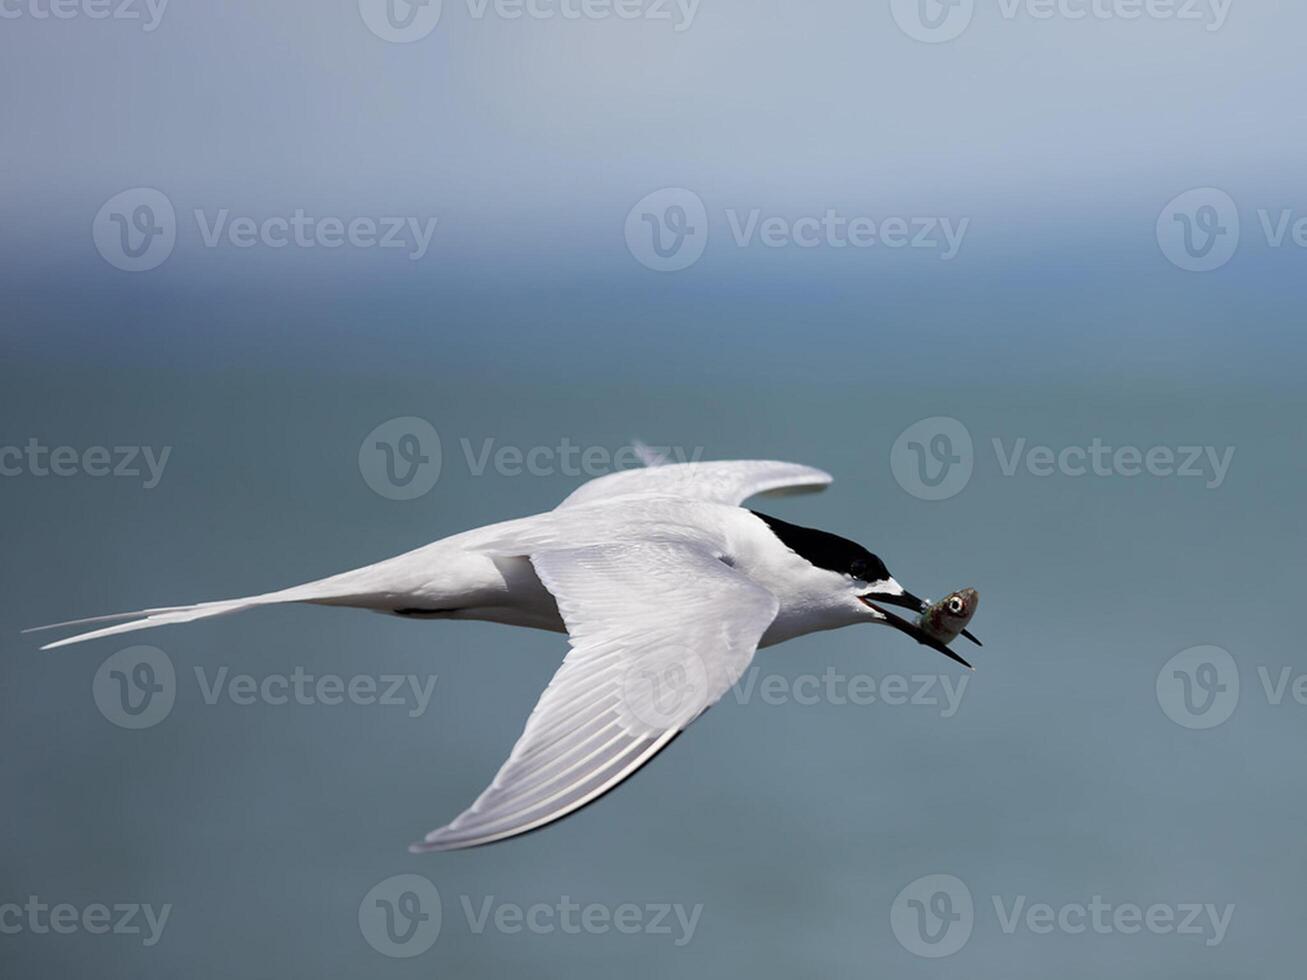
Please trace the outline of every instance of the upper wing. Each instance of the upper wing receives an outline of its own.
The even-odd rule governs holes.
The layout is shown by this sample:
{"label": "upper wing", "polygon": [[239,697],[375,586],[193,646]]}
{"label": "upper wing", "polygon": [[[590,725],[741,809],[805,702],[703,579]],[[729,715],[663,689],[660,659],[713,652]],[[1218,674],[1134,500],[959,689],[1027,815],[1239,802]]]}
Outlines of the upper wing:
{"label": "upper wing", "polygon": [[411,848],[417,852],[470,847],[518,835],[563,817],[601,796],[637,770],[729,689],[745,670],[779,606],[775,597],[693,544],[647,541],[624,545],[604,545],[534,554],[530,557],[543,583],[556,598],[573,646],[531,714],[524,731],[493,782],[464,813]]}
{"label": "upper wing", "polygon": [[684,497],[738,506],[748,498],[757,494],[780,491],[802,492],[822,489],[834,479],[827,473],[816,468],[786,462],[747,460],[743,461],[699,462],[660,465],[641,469],[626,470],[593,479],[576,490],[558,506],[565,507],[611,497],[638,494]]}

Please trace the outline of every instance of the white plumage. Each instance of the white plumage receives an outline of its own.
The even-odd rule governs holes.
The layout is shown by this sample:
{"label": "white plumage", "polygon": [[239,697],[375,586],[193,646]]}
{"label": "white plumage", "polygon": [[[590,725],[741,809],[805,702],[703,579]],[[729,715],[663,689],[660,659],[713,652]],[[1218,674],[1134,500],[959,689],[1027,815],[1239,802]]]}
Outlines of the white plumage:
{"label": "white plumage", "polygon": [[492,783],[466,811],[413,846],[413,850],[441,850],[479,845],[533,830],[580,808],[627,778],[726,693],[746,669],[757,648],[813,631],[862,622],[903,622],[867,600],[885,595],[901,605],[906,594],[891,577],[872,583],[810,561],[782,542],[763,519],[738,505],[756,493],[819,490],[832,480],[827,473],[805,466],[768,460],[660,465],[613,474],[586,483],[551,512],[470,530],[382,562],[310,583],[262,595],[73,621],[59,626],[118,622],[48,644],[45,649],[161,625],[191,621],[260,606],[291,602],[350,606],[431,619],[475,619],[568,632],[572,648],[531,714],[522,735]]}

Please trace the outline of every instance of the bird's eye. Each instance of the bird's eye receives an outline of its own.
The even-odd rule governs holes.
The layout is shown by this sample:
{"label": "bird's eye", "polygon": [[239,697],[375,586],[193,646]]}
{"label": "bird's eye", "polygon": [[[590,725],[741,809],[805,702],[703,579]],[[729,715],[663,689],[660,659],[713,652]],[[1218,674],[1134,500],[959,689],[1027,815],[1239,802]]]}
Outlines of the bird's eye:
{"label": "bird's eye", "polygon": [[862,559],[856,559],[850,563],[849,569],[850,574],[859,579],[866,581],[867,563]]}
{"label": "bird's eye", "polygon": [[949,611],[958,616],[964,612],[965,604],[961,599],[955,596],[950,599],[948,606]]}

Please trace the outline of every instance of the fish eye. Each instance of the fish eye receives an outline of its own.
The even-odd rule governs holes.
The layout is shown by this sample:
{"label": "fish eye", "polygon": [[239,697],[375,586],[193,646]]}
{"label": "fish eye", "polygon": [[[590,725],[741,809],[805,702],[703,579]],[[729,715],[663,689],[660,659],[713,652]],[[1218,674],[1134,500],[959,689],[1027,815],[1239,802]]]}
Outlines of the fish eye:
{"label": "fish eye", "polygon": [[964,612],[965,605],[962,599],[956,596],[949,599],[948,607],[949,611],[958,616]]}

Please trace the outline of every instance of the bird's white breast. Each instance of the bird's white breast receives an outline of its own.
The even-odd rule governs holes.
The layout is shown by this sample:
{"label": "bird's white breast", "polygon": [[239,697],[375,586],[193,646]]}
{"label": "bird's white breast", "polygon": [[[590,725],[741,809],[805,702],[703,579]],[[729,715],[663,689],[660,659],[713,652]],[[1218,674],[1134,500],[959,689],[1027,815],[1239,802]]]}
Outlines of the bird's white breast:
{"label": "bird's white breast", "polygon": [[734,508],[737,516],[730,521],[731,528],[728,537],[729,561],[739,571],[775,595],[780,603],[778,614],[759,645],[768,646],[808,633],[837,628],[859,622],[861,618],[857,606],[849,601],[853,591],[847,577],[816,566],[798,555],[780,541],[765,522],[743,508]]}

